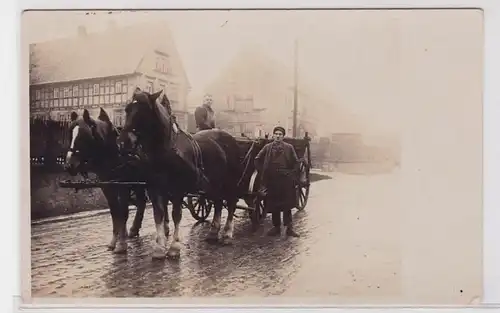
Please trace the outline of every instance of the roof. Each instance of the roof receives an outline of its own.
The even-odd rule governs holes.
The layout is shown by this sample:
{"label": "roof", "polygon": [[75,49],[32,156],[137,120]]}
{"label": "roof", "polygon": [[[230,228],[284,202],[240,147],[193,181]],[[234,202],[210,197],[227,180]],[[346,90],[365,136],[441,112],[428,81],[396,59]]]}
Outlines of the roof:
{"label": "roof", "polygon": [[[154,27],[155,33],[159,32],[158,25],[149,24],[138,24],[120,28],[114,27],[102,32],[79,34],[72,37],[54,40],[30,45],[30,62],[34,64],[34,68],[30,74],[31,84],[44,84],[113,76],[134,74],[147,52],[155,49],[156,42],[150,39],[147,35]],[[166,37],[171,37],[168,29],[164,28],[167,33]],[[181,64],[181,74],[186,75]],[[178,52],[174,51],[175,57],[178,57]],[[161,27],[167,27],[165,23]]]}

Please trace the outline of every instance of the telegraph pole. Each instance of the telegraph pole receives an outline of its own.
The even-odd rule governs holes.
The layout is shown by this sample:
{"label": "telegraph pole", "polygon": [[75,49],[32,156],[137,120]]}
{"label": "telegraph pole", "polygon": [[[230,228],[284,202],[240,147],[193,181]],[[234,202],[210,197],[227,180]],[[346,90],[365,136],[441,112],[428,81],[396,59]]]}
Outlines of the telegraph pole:
{"label": "telegraph pole", "polygon": [[298,99],[298,41],[299,40],[295,39],[294,48],[294,84],[293,93],[294,91],[293,100],[293,121],[292,136],[295,138],[297,134],[297,121]]}

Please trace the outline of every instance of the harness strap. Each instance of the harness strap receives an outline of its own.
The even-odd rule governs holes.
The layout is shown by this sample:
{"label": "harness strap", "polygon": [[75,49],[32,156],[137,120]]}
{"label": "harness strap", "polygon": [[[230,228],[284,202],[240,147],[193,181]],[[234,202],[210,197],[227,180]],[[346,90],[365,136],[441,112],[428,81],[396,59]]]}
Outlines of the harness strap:
{"label": "harness strap", "polygon": [[[195,139],[188,133],[180,129],[177,130],[186,135],[190,143],[193,150],[193,156],[194,158],[193,167],[196,177],[196,184],[199,189],[204,190],[203,186],[208,186],[209,181],[204,172],[204,167],[201,148]],[[175,132],[175,136],[179,135]]]}
{"label": "harness strap", "polygon": [[203,188],[204,182],[207,186],[209,182],[207,177],[205,176],[204,171],[204,167],[201,148],[200,147],[198,143],[191,136],[190,140],[193,148],[195,162],[194,162],[197,179],[197,180],[196,184],[203,189],[202,186]]}

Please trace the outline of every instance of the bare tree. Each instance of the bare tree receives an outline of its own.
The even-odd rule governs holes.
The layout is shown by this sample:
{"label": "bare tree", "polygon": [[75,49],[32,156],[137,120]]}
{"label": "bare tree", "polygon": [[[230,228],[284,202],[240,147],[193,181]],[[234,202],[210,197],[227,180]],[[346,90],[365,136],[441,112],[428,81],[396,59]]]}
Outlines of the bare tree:
{"label": "bare tree", "polygon": [[29,67],[29,71],[30,85],[37,82],[39,77],[38,78],[38,74],[36,71],[37,67],[38,69],[37,58],[35,53],[32,48],[31,50],[30,48]]}

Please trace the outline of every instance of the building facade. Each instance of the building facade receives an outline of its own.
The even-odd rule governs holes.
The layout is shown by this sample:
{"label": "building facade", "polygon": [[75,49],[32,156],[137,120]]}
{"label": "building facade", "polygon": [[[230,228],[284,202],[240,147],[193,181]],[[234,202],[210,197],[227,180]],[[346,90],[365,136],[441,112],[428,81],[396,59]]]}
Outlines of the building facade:
{"label": "building facade", "polygon": [[[237,134],[244,133],[250,137],[260,135],[270,134],[276,125],[280,125],[287,129],[287,136],[292,136],[293,120],[293,76],[288,75],[284,69],[265,56],[255,51],[242,51],[225,70],[222,74],[208,85],[204,92],[211,94],[214,100],[213,106],[218,115],[217,122],[223,113],[228,121],[228,130],[232,133]],[[315,134],[316,121],[314,115],[308,112],[308,108],[315,103],[308,100],[303,93],[299,93],[297,119],[297,137],[302,137],[307,132],[311,135]]]}
{"label": "building facade", "polygon": [[[105,109],[114,124],[119,127],[124,121],[124,107],[131,98],[136,86],[151,93],[162,89],[169,98],[174,112],[181,127],[187,127],[187,107],[186,100],[190,87],[179,56],[168,30],[168,25],[162,23],[139,25],[120,29],[114,28],[101,33],[87,34],[80,26],[77,36],[54,41],[32,44],[30,48],[32,68],[30,75],[30,110],[32,118],[38,116],[55,120],[69,120],[72,111],[80,113],[86,108],[95,118],[101,108]],[[164,40],[158,40],[152,44],[143,33],[154,28],[157,33],[164,33]]]}
{"label": "building facade", "polygon": [[220,118],[218,119],[223,121],[219,127],[223,128],[235,136],[258,137],[264,136],[264,129],[262,123],[262,115],[266,109],[255,108],[254,100],[252,95],[245,95],[231,94],[226,96],[226,104],[219,114]]}

